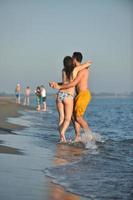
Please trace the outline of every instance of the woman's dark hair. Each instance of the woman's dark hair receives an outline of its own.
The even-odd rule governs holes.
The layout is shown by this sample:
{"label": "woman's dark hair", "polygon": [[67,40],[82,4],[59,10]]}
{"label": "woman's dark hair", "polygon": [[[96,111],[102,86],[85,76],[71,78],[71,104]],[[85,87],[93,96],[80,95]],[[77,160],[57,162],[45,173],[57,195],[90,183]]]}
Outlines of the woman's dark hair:
{"label": "woman's dark hair", "polygon": [[65,71],[67,78],[70,79],[72,74],[73,68],[74,70],[73,62],[72,58],[70,56],[66,56],[63,61],[64,67],[63,71]]}

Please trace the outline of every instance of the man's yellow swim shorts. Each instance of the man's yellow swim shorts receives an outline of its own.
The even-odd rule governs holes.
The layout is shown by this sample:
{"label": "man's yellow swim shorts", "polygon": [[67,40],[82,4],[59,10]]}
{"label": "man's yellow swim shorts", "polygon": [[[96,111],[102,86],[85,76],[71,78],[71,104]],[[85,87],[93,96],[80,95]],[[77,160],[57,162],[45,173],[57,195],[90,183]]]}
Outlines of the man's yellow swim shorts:
{"label": "man's yellow swim shorts", "polygon": [[81,91],[75,98],[74,103],[75,101],[74,106],[74,114],[76,117],[83,116],[91,99],[91,94],[89,90],[84,90],[86,91]]}

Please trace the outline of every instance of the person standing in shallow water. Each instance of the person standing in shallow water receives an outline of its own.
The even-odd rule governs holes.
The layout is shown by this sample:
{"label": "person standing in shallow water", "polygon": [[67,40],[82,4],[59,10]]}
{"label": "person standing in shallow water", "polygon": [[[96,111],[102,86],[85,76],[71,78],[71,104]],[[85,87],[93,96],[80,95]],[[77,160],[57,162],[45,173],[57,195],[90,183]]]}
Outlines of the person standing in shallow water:
{"label": "person standing in shallow water", "polygon": [[46,111],[46,90],[44,86],[43,85],[40,87],[41,91],[41,95],[42,103],[43,105],[41,106],[43,106],[42,111]]}
{"label": "person standing in shallow water", "polygon": [[37,108],[36,107],[37,111],[39,111],[41,110],[41,90],[40,86],[37,86],[36,90],[35,91],[36,96]]}
{"label": "person standing in shallow water", "polygon": [[[95,138],[94,138],[87,122],[84,118],[84,114],[91,99],[91,94],[89,89],[88,88],[88,83],[90,71],[91,70],[86,68],[80,71],[79,71],[75,79],[69,83],[61,85],[55,82],[51,82],[50,84],[52,88],[58,89],[61,91],[69,88],[76,87],[76,96],[74,100],[74,111],[75,129],[76,136],[75,138],[75,142],[77,142],[81,140],[80,133],[80,128],[84,128],[83,129],[87,136],[89,140],[95,140]],[[74,52],[72,58],[73,56],[73,63],[77,66],[81,65],[83,55],[79,52]]]}
{"label": "person standing in shallow water", "polygon": [[16,99],[16,103],[19,104],[20,104],[20,97],[21,87],[19,83],[16,85],[15,91]]}
{"label": "person standing in shallow water", "polygon": [[29,105],[30,103],[30,94],[31,90],[29,86],[27,86],[25,90],[24,104],[25,105]]}

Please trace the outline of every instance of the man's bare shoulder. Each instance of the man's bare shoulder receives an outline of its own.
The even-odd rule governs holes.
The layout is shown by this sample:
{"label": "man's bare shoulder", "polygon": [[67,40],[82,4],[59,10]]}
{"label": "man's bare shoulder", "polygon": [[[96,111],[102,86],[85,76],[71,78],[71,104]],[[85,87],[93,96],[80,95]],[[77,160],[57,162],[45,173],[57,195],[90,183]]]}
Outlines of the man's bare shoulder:
{"label": "man's bare shoulder", "polygon": [[82,75],[87,73],[88,71],[88,69],[86,68],[78,72],[78,75]]}

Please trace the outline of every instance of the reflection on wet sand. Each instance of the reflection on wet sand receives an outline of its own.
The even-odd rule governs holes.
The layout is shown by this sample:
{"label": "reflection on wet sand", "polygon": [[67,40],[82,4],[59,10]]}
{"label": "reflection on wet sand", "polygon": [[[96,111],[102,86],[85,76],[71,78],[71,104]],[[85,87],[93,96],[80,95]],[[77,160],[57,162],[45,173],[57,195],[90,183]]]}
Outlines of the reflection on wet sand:
{"label": "reflection on wet sand", "polygon": [[78,196],[65,191],[62,187],[61,187],[57,185],[53,184],[51,185],[51,189],[50,194],[51,192],[50,200],[80,200],[80,197]]}
{"label": "reflection on wet sand", "polygon": [[[76,160],[80,159],[80,155],[83,153],[83,149],[75,147],[65,144],[58,144],[57,147],[55,156],[54,163],[55,166],[64,165],[68,163],[74,161],[78,161]],[[80,200],[80,197],[78,196],[65,191],[64,188],[58,185],[54,184],[51,183],[50,188],[50,200]]]}

